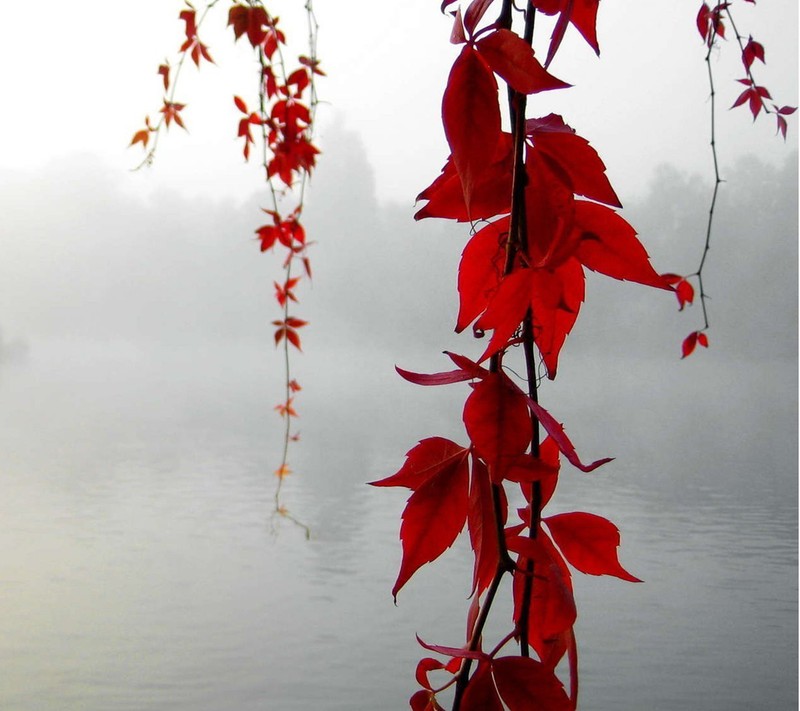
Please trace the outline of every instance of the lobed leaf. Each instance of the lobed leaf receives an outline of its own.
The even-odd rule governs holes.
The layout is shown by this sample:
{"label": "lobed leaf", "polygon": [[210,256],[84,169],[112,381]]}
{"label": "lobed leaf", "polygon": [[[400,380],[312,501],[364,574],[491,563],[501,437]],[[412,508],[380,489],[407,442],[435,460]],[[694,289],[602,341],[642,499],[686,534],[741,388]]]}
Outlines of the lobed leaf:
{"label": "lobed leaf", "polygon": [[555,515],[544,519],[556,544],[570,564],[582,573],[593,575],[608,575],[632,582],[642,582],[623,568],[619,562],[617,550],[620,544],[620,532],[613,523],[598,515],[582,512],[572,512]]}

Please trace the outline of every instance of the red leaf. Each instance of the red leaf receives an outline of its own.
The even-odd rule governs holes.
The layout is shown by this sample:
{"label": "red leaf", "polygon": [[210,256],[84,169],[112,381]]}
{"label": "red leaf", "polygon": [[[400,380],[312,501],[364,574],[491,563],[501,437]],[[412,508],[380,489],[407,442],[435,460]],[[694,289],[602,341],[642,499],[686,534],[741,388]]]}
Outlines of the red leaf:
{"label": "red leaf", "polygon": [[136,132],[133,137],[128,147],[135,145],[137,142],[141,142],[143,148],[146,148],[149,140],[149,131],[145,129]]}
{"label": "red leaf", "polygon": [[424,190],[417,196],[417,200],[429,200],[414,216],[417,221],[426,217],[439,217],[463,221],[488,218],[510,211],[510,201],[513,155],[513,147],[511,135],[504,132],[499,137],[492,162],[478,178],[473,190],[470,213],[467,213],[462,186],[451,155],[447,161],[440,175]]}
{"label": "red leaf", "polygon": [[619,531],[613,523],[602,517],[593,514],[581,512],[572,512],[552,516],[544,519],[556,544],[570,564],[582,573],[593,575],[608,575],[632,582],[643,582],[628,572],[620,565],[617,552],[620,542]]}
{"label": "red leaf", "polygon": [[[526,570],[529,559],[534,562],[532,595],[530,600],[528,632],[531,644],[542,659],[550,659],[554,665],[560,660],[552,652],[559,643],[561,635],[572,627],[577,615],[569,570],[547,534],[540,528],[536,538],[513,536],[507,538],[508,549],[520,554],[518,565],[521,570]],[[515,611],[514,618],[518,623],[522,611],[525,575],[520,573],[514,576],[513,590]]]}
{"label": "red leaf", "polygon": [[697,342],[698,336],[698,332],[696,331],[691,333],[686,337],[682,343],[682,354],[681,359],[685,358],[692,354],[695,349]]}
{"label": "red leaf", "polygon": [[420,441],[417,445],[407,452],[405,462],[397,473],[381,480],[370,482],[372,486],[386,487],[401,486],[416,490],[433,476],[445,469],[460,465],[470,451],[447,439],[439,437],[432,437]]}
{"label": "red leaf", "polygon": [[670,290],[669,286],[665,281],[651,266],[648,255],[630,224],[615,212],[602,205],[585,201],[575,201],[575,228],[580,235],[576,255],[582,264],[588,268],[619,280],[625,280],[659,288]]}
{"label": "red leaf", "polygon": [[468,216],[474,188],[483,172],[491,163],[501,131],[501,120],[497,94],[497,84],[491,71],[475,49],[466,44],[451,70],[443,99],[442,114],[445,133],[461,183]]}
{"label": "red leaf", "polygon": [[528,245],[531,267],[556,266],[570,256],[575,249],[569,240],[573,233],[574,209],[574,191],[569,177],[559,165],[553,161],[548,160],[543,152],[535,148],[529,150],[526,159],[526,169],[528,181],[525,191]]}
{"label": "red leaf", "polygon": [[[548,436],[539,446],[539,458],[536,463],[537,478],[532,480],[539,480],[541,489],[541,507],[546,506],[556,489],[560,467],[560,459],[558,446],[552,438]],[[532,499],[532,491],[531,480],[520,481],[520,486],[527,502]]]}
{"label": "red leaf", "polygon": [[547,369],[548,378],[552,379],[556,377],[559,354],[567,336],[576,322],[580,308],[585,296],[585,279],[583,270],[577,259],[571,258],[554,269],[540,269],[534,270],[532,283],[531,302],[533,317],[534,339]]}
{"label": "red leaf", "polygon": [[485,36],[476,43],[476,47],[493,71],[502,77],[515,91],[525,94],[531,94],[554,89],[568,88],[570,85],[549,74],[535,57],[531,46],[518,35],[510,30],[503,28],[496,30]]}
{"label": "red leaf", "polygon": [[492,666],[490,662],[479,663],[478,668],[471,678],[462,699],[461,706],[462,711],[504,711],[504,707],[498,695],[491,672]]}
{"label": "red leaf", "polygon": [[478,361],[483,361],[506,347],[510,338],[520,325],[530,305],[531,299],[531,287],[534,271],[530,269],[518,269],[503,278],[490,300],[487,308],[483,315],[475,322],[475,331],[493,330],[493,334],[486,349]]}
{"label": "red leaf", "polygon": [[432,691],[420,690],[413,694],[409,701],[412,711],[443,711],[442,707],[438,704]]}
{"label": "red leaf", "polygon": [[742,56],[743,62],[746,68],[749,69],[754,61],[757,59],[764,63],[765,63],[765,58],[764,47],[760,43],[755,41],[751,36],[747,44],[744,48]]}
{"label": "red leaf", "polygon": [[455,331],[459,334],[486,309],[491,295],[496,290],[502,276],[505,262],[505,247],[509,222],[509,217],[504,217],[482,228],[469,240],[462,253],[458,274],[459,310]]}
{"label": "red leaf", "polygon": [[432,691],[432,687],[428,678],[428,673],[431,671],[444,669],[444,665],[441,661],[428,657],[427,657],[420,660],[417,665],[415,676],[418,684],[424,688]]}
{"label": "red leaf", "polygon": [[538,661],[525,657],[501,657],[493,660],[492,666],[495,683],[502,699],[510,711],[572,711],[573,707],[562,684],[553,671]]}
{"label": "red leaf", "polygon": [[168,91],[170,82],[169,78],[170,66],[166,63],[159,65],[157,73],[162,76],[163,83],[165,92]]}
{"label": "red leaf", "polygon": [[599,0],[533,0],[533,5],[545,14],[550,15],[561,13],[552,33],[545,68],[549,65],[557,52],[563,39],[568,23],[572,23],[597,54],[599,54],[599,48],[596,35],[596,18]]}
{"label": "red leaf", "polygon": [[407,371],[396,366],[395,369],[401,377],[412,383],[424,386],[434,386],[466,381],[471,380],[473,376],[462,370],[456,370],[431,374],[424,374]]}
{"label": "red leaf", "polygon": [[402,516],[400,535],[403,553],[400,570],[392,591],[394,597],[410,578],[421,566],[434,560],[450,547],[463,528],[467,517],[469,473],[466,453],[447,466],[441,467],[417,488],[408,500]]}
{"label": "red leaf", "polygon": [[458,648],[449,646],[429,644],[424,641],[417,634],[416,638],[419,644],[426,649],[448,656],[461,659],[469,658],[475,660],[485,660],[488,656],[483,652],[470,650],[462,647]]}
{"label": "red leaf", "polygon": [[526,404],[525,396],[503,373],[491,373],[475,385],[465,404],[463,418],[467,432],[477,452],[488,465],[492,481],[499,482],[503,475],[503,470],[519,455],[524,453],[530,444],[532,435],[532,427]]}
{"label": "red leaf", "polygon": [[493,0],[472,0],[466,11],[464,19],[464,24],[467,31],[472,37],[478,24],[491,4],[495,1]]}
{"label": "red leaf", "polygon": [[[557,163],[569,178],[574,193],[612,206],[621,207],[620,202],[605,174],[606,167],[594,149],[587,140],[576,134],[558,115],[551,114],[547,117],[527,121],[526,125],[528,134],[532,139],[537,149],[542,152],[551,160]],[[563,130],[556,128],[559,122]]]}
{"label": "red leaf", "polygon": [[[469,493],[468,526],[471,545],[474,555],[472,594],[479,595],[489,586],[496,572],[499,559],[499,548],[491,483],[486,466],[477,458],[473,456],[471,481]],[[502,524],[505,524],[507,508],[507,503],[504,496],[502,502]],[[500,493],[504,490],[500,487]]]}
{"label": "red leaf", "polygon": [[526,399],[527,404],[542,426],[553,439],[561,452],[573,466],[585,472],[590,472],[606,463],[610,462],[614,458],[605,458],[595,461],[588,465],[583,464],[580,460],[571,441],[566,434],[561,424],[557,422],[553,416],[539,404],[520,391]]}

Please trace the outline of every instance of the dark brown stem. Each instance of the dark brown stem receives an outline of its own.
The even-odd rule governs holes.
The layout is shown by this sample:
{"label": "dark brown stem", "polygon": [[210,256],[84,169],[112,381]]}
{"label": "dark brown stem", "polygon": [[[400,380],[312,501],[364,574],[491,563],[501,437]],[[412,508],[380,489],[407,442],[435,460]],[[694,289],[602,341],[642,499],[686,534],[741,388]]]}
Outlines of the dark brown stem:
{"label": "dark brown stem", "polygon": [[[499,566],[487,591],[486,597],[472,632],[468,649],[474,652],[477,648],[493,601],[506,570],[501,566]],[[467,686],[472,663],[471,659],[465,658],[458,676],[453,703],[452,711],[459,711],[464,692]]]}

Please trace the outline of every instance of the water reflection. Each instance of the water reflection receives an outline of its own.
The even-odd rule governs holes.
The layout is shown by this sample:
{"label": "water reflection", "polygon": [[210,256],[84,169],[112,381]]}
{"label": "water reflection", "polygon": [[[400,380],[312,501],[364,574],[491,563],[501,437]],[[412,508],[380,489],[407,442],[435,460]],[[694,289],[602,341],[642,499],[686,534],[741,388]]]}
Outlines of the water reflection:
{"label": "water reflection", "polygon": [[[154,372],[71,362],[55,378],[52,367],[33,367],[1,382],[0,422],[0,589],[5,613],[0,619],[0,707],[11,709],[202,711],[284,709],[406,708],[420,651],[413,637],[416,632],[433,642],[456,643],[462,638],[470,569],[458,546],[404,589],[395,608],[389,594],[399,563],[398,528],[403,492],[365,488],[364,481],[391,473],[413,442],[414,433],[400,445],[384,442],[374,427],[361,448],[331,430],[322,449],[299,448],[296,469],[305,475],[286,479],[285,501],[313,525],[310,543],[290,524],[271,534],[272,465],[262,442],[270,413],[266,394],[232,376],[160,384],[159,396],[152,395]],[[584,709],[709,709],[792,708],[797,702],[797,519],[794,499],[768,487],[764,497],[743,497],[737,492],[752,475],[749,459],[698,484],[680,468],[708,469],[709,465],[686,453],[678,463],[656,441],[638,442],[605,473],[589,476],[567,473],[553,510],[590,510],[614,520],[623,532],[622,563],[647,582],[640,586],[599,578],[577,578]],[[637,470],[636,449],[644,446],[659,468],[659,481]],[[331,426],[309,417],[308,430]]]}

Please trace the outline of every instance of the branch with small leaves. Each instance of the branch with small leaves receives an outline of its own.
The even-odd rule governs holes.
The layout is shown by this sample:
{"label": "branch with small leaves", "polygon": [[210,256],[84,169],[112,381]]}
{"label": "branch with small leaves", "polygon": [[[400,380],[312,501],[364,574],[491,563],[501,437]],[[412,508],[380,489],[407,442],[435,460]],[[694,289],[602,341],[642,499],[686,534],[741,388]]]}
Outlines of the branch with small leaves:
{"label": "branch with small leaves", "polygon": [[[750,35],[746,41],[737,28],[732,12],[733,2],[718,0],[712,8],[704,2],[699,9],[696,19],[697,29],[707,48],[705,57],[710,93],[710,144],[713,161],[714,183],[706,227],[703,250],[698,268],[688,275],[662,274],[675,289],[680,311],[693,303],[696,291],[699,295],[703,319],[703,327],[689,333],[681,343],[682,359],[694,353],[698,345],[708,349],[709,342],[707,332],[710,327],[707,304],[709,298],[703,283],[703,273],[710,247],[714,215],[720,186],[723,182],[720,172],[716,141],[716,93],[711,59],[713,50],[719,46],[719,39],[726,39],[726,21],[732,28],[739,47],[745,78],[735,80],[747,88],[739,94],[730,109],[747,105],[755,121],[761,113],[775,115],[777,123],[777,133],[786,139],[788,125],[786,117],[795,113],[798,108],[786,105],[779,107],[776,103],[766,104],[772,98],[768,88],[757,84],[752,71],[753,64],[757,61],[766,64],[764,46]],[[697,282],[697,290],[692,286],[691,279]],[[755,0],[743,0],[755,6]]]}
{"label": "branch with small leaves", "polygon": [[[302,351],[299,331],[307,322],[290,313],[290,307],[299,303],[297,293],[302,281],[311,278],[311,267],[305,230],[301,221],[306,187],[319,152],[312,141],[317,100],[315,79],[324,75],[316,51],[318,28],[311,0],[307,0],[304,7],[308,25],[308,50],[298,57],[296,66],[289,68],[285,58],[286,36],[277,18],[258,0],[233,2],[228,10],[227,21],[236,41],[244,37],[256,56],[259,68],[256,79],[257,107],[251,110],[243,97],[233,96],[233,104],[239,113],[237,137],[244,141],[243,154],[245,161],[250,159],[252,150],[260,141],[265,183],[271,205],[263,210],[271,220],[255,230],[261,251],[282,251],[282,279],[274,282],[276,299],[282,317],[273,321],[275,344],[283,350],[285,397],[274,409],[284,421],[282,454],[275,472],[278,482],[275,493],[275,512],[300,524],[309,534],[308,527],[290,515],[281,502],[281,484],[292,471],[288,463],[289,445],[299,440],[299,433],[292,433],[291,422],[299,416],[293,401],[301,388],[291,371],[290,347]],[[201,14],[189,3],[178,15],[184,25],[184,39],[178,51],[178,60],[173,75],[169,61],[158,66],[165,93],[158,122],[154,124],[146,116],[145,127],[134,134],[131,145],[140,144],[147,153],[141,165],[152,164],[161,130],[175,124],[186,129],[182,113],[186,106],[175,98],[178,77],[188,57],[199,69],[202,62],[213,62],[208,46],[200,40],[199,30],[209,12],[220,0],[208,2]],[[300,263],[300,272],[294,272],[295,263]]]}

